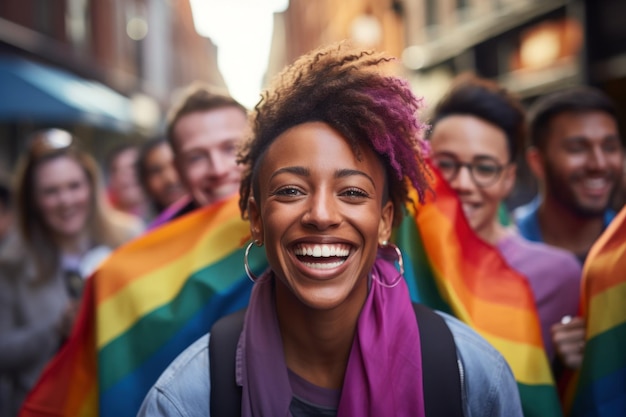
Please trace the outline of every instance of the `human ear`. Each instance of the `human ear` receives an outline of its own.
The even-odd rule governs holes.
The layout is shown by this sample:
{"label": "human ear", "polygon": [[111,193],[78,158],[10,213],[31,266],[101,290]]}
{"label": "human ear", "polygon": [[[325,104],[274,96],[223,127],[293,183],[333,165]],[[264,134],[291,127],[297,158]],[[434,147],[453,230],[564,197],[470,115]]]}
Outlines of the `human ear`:
{"label": "human ear", "polygon": [[503,193],[505,197],[509,195],[514,187],[516,178],[517,166],[515,163],[510,163],[505,169],[503,175]]}
{"label": "human ear", "polygon": [[260,208],[257,203],[254,197],[250,197],[248,201],[248,214],[250,225],[250,230],[253,241],[257,241],[263,244],[263,226]]}
{"label": "human ear", "polygon": [[391,235],[392,228],[394,215],[394,206],[391,201],[387,201],[382,208],[378,231],[378,242],[380,243],[386,241],[388,241]]}
{"label": "human ear", "polygon": [[545,177],[544,158],[542,154],[538,148],[534,147],[530,147],[526,152],[526,160],[531,171],[534,176],[539,180],[543,180]]}

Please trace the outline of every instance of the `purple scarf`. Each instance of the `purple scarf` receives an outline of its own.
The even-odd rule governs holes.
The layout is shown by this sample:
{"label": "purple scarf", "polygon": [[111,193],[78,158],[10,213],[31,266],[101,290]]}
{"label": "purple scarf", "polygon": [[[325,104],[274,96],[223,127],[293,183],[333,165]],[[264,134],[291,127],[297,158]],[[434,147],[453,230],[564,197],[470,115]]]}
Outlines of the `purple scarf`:
{"label": "purple scarf", "polygon": [[[406,282],[402,279],[395,288],[385,288],[372,279],[369,294],[358,320],[356,333],[348,362],[337,416],[409,416],[424,417],[421,354],[419,333]],[[237,383],[242,386],[242,417],[260,416],[290,416],[289,406],[292,399],[292,392],[289,380],[276,313],[272,283],[273,275],[270,271],[258,279],[253,289],[237,351]],[[375,279],[387,282],[393,281],[398,274],[393,264],[378,258],[371,272]]]}

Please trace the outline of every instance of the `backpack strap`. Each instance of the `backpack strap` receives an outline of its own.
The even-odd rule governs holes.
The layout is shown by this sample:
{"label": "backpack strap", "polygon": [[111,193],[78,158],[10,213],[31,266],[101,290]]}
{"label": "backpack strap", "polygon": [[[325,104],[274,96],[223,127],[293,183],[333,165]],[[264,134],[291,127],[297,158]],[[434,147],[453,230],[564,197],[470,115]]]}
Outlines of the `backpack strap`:
{"label": "backpack strap", "polygon": [[[433,311],[423,305],[414,303],[413,305],[418,323],[421,341],[424,404],[426,416],[440,416],[463,417],[460,373],[457,362],[456,346],[452,334],[443,318]],[[245,313],[244,309],[220,319],[212,326],[209,344],[211,388],[210,407],[212,416],[237,417],[241,415],[241,387],[236,385],[235,366],[237,344],[242,330]]]}
{"label": "backpack strap", "polygon": [[426,416],[463,416],[461,381],[457,358],[456,346],[451,332],[443,318],[432,310],[420,304],[413,303],[419,329],[421,344],[424,405]]}
{"label": "backpack strap", "polygon": [[242,309],[218,320],[212,327],[209,338],[210,374],[210,416],[237,417],[241,415],[241,402],[242,388],[236,384],[235,368],[237,344],[243,327],[244,318],[246,309]]}

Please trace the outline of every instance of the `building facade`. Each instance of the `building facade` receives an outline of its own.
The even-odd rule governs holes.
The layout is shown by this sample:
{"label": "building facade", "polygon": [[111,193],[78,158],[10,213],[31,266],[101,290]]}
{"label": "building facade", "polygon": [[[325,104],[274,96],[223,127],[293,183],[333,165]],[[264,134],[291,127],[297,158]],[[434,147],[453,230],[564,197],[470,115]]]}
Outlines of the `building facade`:
{"label": "building facade", "polygon": [[217,49],[213,43],[196,32],[189,0],[3,0],[0,4],[0,84],[13,95],[0,106],[0,171],[10,169],[24,145],[24,138],[32,131],[42,127],[55,126],[69,129],[83,139],[96,156],[100,157],[120,141],[128,140],[139,141],[162,130],[163,118],[174,92],[197,80],[225,88],[224,80],[217,68]]}

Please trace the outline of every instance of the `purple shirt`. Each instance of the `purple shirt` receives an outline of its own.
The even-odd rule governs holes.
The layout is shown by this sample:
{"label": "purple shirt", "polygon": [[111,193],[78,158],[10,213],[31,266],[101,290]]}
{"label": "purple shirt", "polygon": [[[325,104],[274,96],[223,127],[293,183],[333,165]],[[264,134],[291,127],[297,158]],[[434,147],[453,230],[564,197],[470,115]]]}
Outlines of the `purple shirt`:
{"label": "purple shirt", "polygon": [[550,329],[553,324],[560,322],[562,317],[566,315],[575,316],[578,311],[580,292],[582,269],[580,264],[574,255],[564,250],[541,243],[531,242],[516,234],[511,234],[498,242],[497,247],[509,265],[515,270],[526,277],[533,291],[538,311],[544,343],[550,361],[554,358],[554,351]]}

